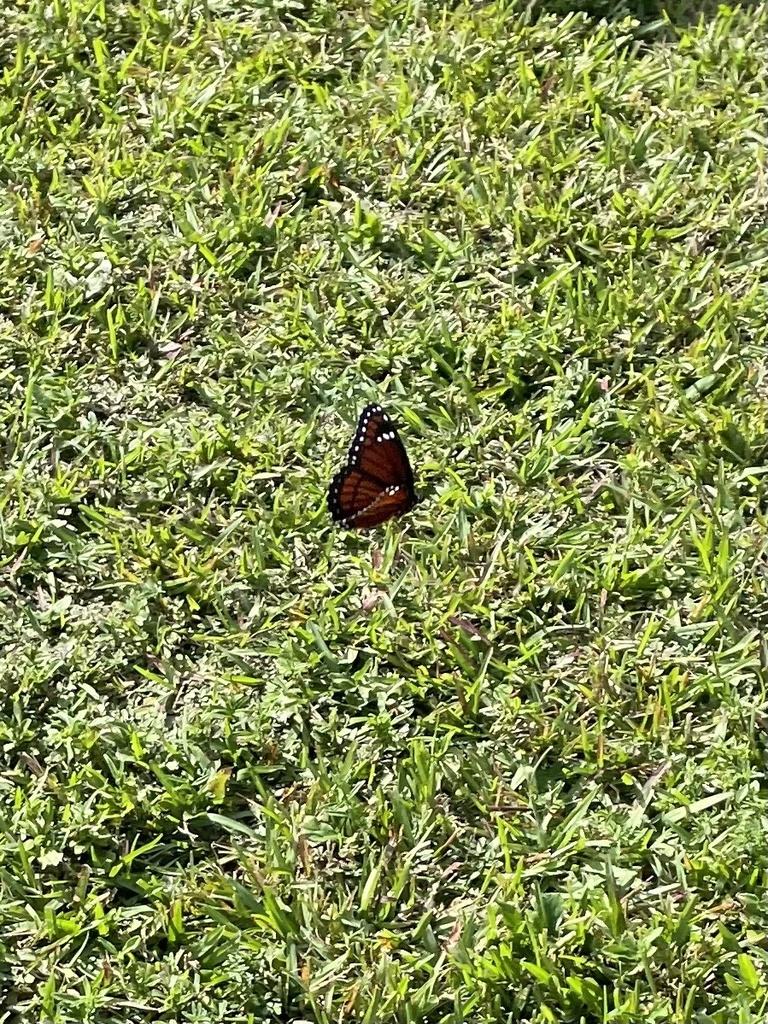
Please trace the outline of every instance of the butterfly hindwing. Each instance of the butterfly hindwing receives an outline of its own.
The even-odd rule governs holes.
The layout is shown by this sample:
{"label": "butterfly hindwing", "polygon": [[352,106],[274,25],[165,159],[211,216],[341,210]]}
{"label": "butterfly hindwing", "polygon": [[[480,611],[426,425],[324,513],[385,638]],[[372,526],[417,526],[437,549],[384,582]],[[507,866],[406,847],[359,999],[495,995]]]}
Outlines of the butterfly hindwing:
{"label": "butterfly hindwing", "polygon": [[334,478],[329,489],[328,503],[332,518],[344,526],[364,529],[378,525],[390,518],[408,512],[418,500],[414,491],[413,473],[404,447],[395,427],[386,412],[379,405],[370,405],[363,410],[347,458],[347,464]]}

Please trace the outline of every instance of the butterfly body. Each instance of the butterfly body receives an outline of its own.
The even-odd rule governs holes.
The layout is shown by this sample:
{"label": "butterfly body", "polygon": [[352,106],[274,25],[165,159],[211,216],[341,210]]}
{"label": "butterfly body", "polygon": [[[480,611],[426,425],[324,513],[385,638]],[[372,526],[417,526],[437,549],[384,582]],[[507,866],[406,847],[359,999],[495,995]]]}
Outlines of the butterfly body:
{"label": "butterfly body", "polygon": [[405,449],[394,425],[385,411],[378,405],[369,405],[362,411],[345,466],[333,477],[328,494],[328,507],[333,520],[348,528],[369,529],[412,509],[418,500],[414,487],[413,473]]}

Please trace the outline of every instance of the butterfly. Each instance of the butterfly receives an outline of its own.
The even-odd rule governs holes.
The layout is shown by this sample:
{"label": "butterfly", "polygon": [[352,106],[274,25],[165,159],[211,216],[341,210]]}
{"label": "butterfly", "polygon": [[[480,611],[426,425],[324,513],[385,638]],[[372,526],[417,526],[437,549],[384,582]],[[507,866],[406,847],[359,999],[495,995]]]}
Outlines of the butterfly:
{"label": "butterfly", "polygon": [[379,525],[392,517],[401,515],[412,509],[419,499],[414,490],[413,473],[403,444],[391,419],[379,405],[369,405],[362,411],[352,443],[347,456],[347,464],[333,477],[328,494],[328,507],[333,520],[348,528],[367,529]]}

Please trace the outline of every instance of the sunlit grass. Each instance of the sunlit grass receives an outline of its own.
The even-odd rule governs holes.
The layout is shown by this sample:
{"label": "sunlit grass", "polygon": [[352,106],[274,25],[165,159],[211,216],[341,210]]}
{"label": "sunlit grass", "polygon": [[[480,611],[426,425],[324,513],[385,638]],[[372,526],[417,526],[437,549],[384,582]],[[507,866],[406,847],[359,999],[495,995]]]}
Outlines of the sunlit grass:
{"label": "sunlit grass", "polygon": [[[698,25],[528,12],[511,4],[330,6],[31,3],[12,7],[3,28],[0,344],[0,626],[2,841],[0,852],[0,1022],[457,1022],[745,1024],[764,1020],[768,1004],[766,797],[768,282],[765,212],[765,9],[721,10]],[[324,496],[362,406],[380,400],[399,423],[424,499],[408,517],[365,537],[331,528]]]}

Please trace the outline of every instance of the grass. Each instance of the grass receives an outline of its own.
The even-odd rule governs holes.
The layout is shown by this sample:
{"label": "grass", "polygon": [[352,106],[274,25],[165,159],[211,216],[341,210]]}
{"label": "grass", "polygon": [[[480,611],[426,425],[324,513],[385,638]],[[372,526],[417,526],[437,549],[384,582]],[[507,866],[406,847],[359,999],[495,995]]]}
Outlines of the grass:
{"label": "grass", "polygon": [[[0,319],[0,791],[0,1022],[381,1022],[746,1024],[765,1020],[768,1004],[766,749],[768,662],[768,233],[765,220],[765,7],[721,8],[700,19],[490,3],[190,4],[29,0],[6,10],[0,37],[3,70]],[[323,499],[362,405],[376,399],[399,421],[425,499],[407,518],[365,537],[332,529]]]}

